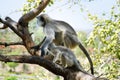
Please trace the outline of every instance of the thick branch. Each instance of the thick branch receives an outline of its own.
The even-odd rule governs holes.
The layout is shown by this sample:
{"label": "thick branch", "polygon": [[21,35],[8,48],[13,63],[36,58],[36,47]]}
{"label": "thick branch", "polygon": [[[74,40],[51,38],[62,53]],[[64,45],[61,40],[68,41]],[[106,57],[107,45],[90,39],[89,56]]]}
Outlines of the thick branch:
{"label": "thick branch", "polygon": [[4,45],[5,47],[13,45],[24,45],[23,42],[12,42],[8,43],[4,42],[0,42],[0,45]]}
{"label": "thick branch", "polygon": [[10,62],[23,63],[36,64],[37,64],[43,67],[57,75],[64,76],[65,74],[65,72],[63,68],[59,66],[54,63],[52,63],[52,62],[45,59],[41,57],[36,56],[32,56],[22,55],[23,56],[19,55],[20,56],[16,55],[12,55],[6,56],[0,55],[0,61],[6,62]]}
{"label": "thick branch", "polygon": [[41,0],[41,1],[38,7],[29,12],[21,17],[19,20],[19,24],[24,25],[26,25],[23,23],[27,23],[34,18],[41,12],[42,12],[42,11],[47,5],[50,1],[51,0]]}
{"label": "thick branch", "polygon": [[20,55],[7,55],[9,56],[0,55],[0,61],[5,62],[10,62],[23,63],[36,64],[41,66],[45,68],[51,72],[57,75],[64,77],[64,80],[109,80],[105,78],[97,78],[92,75],[84,73],[83,73],[80,71],[76,71],[64,68],[50,61],[38,56],[34,56]]}

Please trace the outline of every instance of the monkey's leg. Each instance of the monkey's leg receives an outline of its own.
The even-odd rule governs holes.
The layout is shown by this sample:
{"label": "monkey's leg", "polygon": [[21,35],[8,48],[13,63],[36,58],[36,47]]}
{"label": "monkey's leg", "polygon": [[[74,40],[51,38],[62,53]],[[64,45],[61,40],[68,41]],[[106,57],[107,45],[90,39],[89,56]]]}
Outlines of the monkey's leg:
{"label": "monkey's leg", "polygon": [[61,65],[64,67],[66,67],[66,63],[67,64],[65,56],[62,54],[61,57]]}
{"label": "monkey's leg", "polygon": [[48,55],[51,54],[49,55],[55,56],[51,51],[47,49]]}
{"label": "monkey's leg", "polygon": [[58,52],[53,54],[55,54],[53,61],[55,64],[57,60],[58,62],[59,58],[60,54],[61,54],[59,50]]}

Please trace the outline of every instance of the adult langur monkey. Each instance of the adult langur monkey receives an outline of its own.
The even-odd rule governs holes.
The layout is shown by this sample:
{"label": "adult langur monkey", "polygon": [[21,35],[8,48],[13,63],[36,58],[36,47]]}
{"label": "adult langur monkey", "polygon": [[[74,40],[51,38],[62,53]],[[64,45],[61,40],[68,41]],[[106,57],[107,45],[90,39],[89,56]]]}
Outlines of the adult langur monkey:
{"label": "adult langur monkey", "polygon": [[46,14],[41,14],[41,15],[37,17],[37,23],[38,25],[43,27],[43,32],[45,33],[46,37],[46,38],[41,47],[41,56],[42,56],[46,55],[47,51],[47,49],[50,43],[53,42],[58,46],[59,45],[66,46],[66,47],[71,49],[77,46],[78,45],[84,53],[88,59],[90,64],[91,73],[94,74],[93,65],[92,61],[87,51],[78,39],[77,35],[75,31],[72,27],[73,26],[71,26],[67,23],[63,21],[55,20],[51,18]]}

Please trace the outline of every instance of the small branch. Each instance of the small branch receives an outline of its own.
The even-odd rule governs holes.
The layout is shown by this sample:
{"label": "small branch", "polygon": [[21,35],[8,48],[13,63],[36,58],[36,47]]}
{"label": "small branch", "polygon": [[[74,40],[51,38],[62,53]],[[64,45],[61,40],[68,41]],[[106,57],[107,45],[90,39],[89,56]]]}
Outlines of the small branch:
{"label": "small branch", "polygon": [[17,22],[16,22],[9,17],[7,17],[4,19],[14,27],[17,27]]}
{"label": "small branch", "polygon": [[0,42],[0,45],[4,45],[5,47],[13,45],[24,45],[23,42],[12,42],[8,43],[4,42]]}
{"label": "small branch", "polygon": [[0,29],[4,29],[8,28],[8,26],[4,24],[1,28],[0,26]]}
{"label": "small branch", "polygon": [[57,75],[64,76],[65,75],[65,71],[64,68],[61,67],[50,61],[38,56],[34,56],[20,55],[11,55],[7,56],[3,55],[0,55],[0,61],[5,62],[10,62],[23,63],[36,64],[37,64],[45,68],[53,73]]}
{"label": "small branch", "polygon": [[7,17],[6,20],[7,21],[5,21],[0,18],[0,22],[4,24],[14,31],[19,37],[23,36],[14,28],[15,26],[15,24],[11,18]]}
{"label": "small branch", "polygon": [[46,37],[44,37],[44,39],[38,44],[39,48],[40,48],[44,41],[45,41]]}
{"label": "small branch", "polygon": [[[13,21],[11,18],[7,17],[4,19],[13,26],[16,26],[17,24],[17,22]],[[5,24],[4,23],[3,27],[0,28],[1,29],[5,29],[9,27]]]}

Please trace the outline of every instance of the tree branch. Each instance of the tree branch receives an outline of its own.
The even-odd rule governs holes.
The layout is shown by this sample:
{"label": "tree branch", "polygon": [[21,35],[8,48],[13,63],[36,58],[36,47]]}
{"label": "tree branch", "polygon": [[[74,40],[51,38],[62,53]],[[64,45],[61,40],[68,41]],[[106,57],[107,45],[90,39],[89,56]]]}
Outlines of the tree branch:
{"label": "tree branch", "polygon": [[0,61],[6,62],[10,62],[23,63],[36,64],[41,66],[45,68],[53,73],[57,75],[64,76],[65,75],[65,71],[64,68],[63,68],[60,66],[50,61],[38,56],[34,56],[20,55],[10,55],[4,56],[6,55],[0,55]]}
{"label": "tree branch", "polygon": [[92,75],[84,73],[80,71],[76,71],[65,68],[62,67],[50,61],[45,59],[45,58],[37,56],[33,56],[23,55],[10,55],[4,56],[6,55],[0,55],[0,61],[4,62],[8,62],[23,63],[36,64],[45,68],[51,72],[57,75],[64,77],[64,80],[109,80],[105,78],[97,78]]}
{"label": "tree branch", "polygon": [[8,26],[4,24],[1,28],[0,26],[0,29],[4,29],[8,28]]}
{"label": "tree branch", "polygon": [[41,3],[40,1],[39,6],[31,11],[24,15],[19,19],[18,23],[23,26],[24,25],[28,23],[28,22],[34,18],[41,12],[42,12],[42,11],[47,5],[50,1],[51,0],[41,0]]}
{"label": "tree branch", "polygon": [[5,47],[13,45],[24,45],[23,42],[12,42],[8,43],[4,42],[0,42],[0,45],[4,45]]}
{"label": "tree branch", "polygon": [[22,37],[22,36],[17,30],[15,27],[17,27],[17,22],[13,21],[11,18],[7,17],[6,16],[6,21],[5,21],[0,18],[0,22],[7,26],[11,29],[20,37]]}

